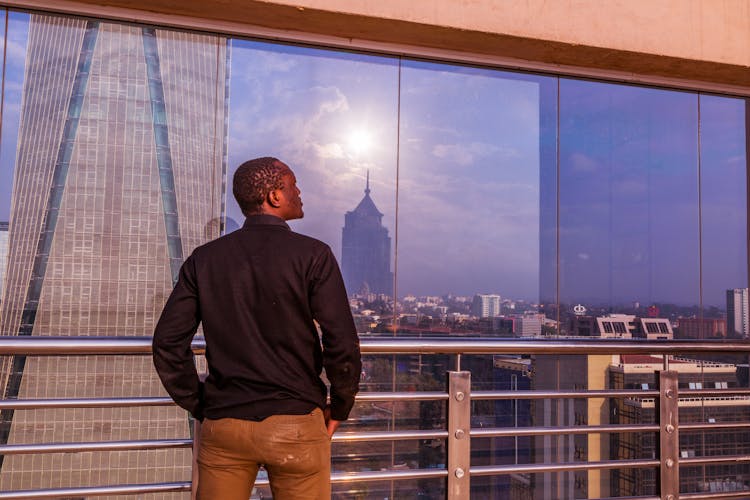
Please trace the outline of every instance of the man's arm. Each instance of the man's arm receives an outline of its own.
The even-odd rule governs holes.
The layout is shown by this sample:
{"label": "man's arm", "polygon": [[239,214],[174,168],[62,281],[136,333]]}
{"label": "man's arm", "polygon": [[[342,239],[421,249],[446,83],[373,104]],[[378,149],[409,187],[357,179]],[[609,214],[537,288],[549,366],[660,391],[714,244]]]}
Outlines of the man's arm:
{"label": "man's arm", "polygon": [[194,261],[192,256],[186,260],[181,269],[177,283],[165,305],[154,332],[153,343],[153,358],[155,367],[164,387],[177,404],[191,413],[196,418],[202,421],[202,384],[199,380],[190,343],[200,322],[200,314],[198,305],[198,293],[195,276]]}
{"label": "man's arm", "polygon": [[358,337],[349,306],[346,292],[339,268],[330,249],[326,248],[325,252],[317,258],[313,271],[313,284],[311,292],[311,303],[313,314],[322,329],[323,362],[327,377],[331,385],[330,392],[331,401],[327,421],[330,435],[336,430],[339,421],[346,420],[354,403],[355,396],[359,389],[359,382],[361,371],[361,360]]}

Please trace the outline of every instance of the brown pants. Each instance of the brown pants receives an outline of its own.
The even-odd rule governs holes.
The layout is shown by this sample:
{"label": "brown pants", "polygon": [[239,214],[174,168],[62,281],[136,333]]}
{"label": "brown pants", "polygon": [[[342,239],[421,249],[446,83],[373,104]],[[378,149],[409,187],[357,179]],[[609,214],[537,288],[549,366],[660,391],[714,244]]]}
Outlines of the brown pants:
{"label": "brown pants", "polygon": [[198,456],[199,476],[197,496],[199,500],[245,500],[249,498],[260,465],[264,466],[268,474],[274,500],[330,500],[330,441],[326,428],[322,411],[316,407],[309,415],[276,415],[259,422],[228,418],[215,420],[205,419],[202,425]]}

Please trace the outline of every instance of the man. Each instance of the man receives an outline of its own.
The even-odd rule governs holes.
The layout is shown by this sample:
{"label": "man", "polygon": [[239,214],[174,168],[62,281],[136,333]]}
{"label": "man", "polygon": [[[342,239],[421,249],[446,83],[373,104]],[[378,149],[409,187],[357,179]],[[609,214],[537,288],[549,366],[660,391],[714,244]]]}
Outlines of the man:
{"label": "man", "polygon": [[[176,285],[165,306],[153,336],[154,365],[168,393],[182,407],[203,422],[198,457],[199,471],[198,498],[204,500],[248,500],[260,464],[266,467],[274,499],[330,499],[330,438],[342,421],[347,419],[357,393],[361,367],[359,343],[339,268],[329,247],[320,241],[292,232],[285,221],[303,217],[302,202],[292,169],[275,158],[258,158],[240,165],[233,178],[233,193],[246,219],[243,228],[197,248],[184,262]],[[203,322],[209,377],[201,384],[195,367],[190,345],[199,323]],[[323,367],[330,384],[330,406],[326,405],[327,388],[320,377]],[[322,348],[315,321],[322,332]]]}

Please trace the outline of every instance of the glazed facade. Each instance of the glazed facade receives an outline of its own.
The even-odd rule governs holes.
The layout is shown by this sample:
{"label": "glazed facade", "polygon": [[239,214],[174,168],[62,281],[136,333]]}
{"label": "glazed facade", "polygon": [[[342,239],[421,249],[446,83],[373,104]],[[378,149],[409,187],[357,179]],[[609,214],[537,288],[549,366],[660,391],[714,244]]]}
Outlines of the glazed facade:
{"label": "glazed facade", "polygon": [[[543,339],[577,334],[570,326],[579,311],[594,319],[619,314],[667,321],[678,339],[680,319],[727,324],[727,290],[748,289],[747,238],[748,100],[742,96],[518,71],[497,67],[191,32],[101,20],[6,11],[7,21],[2,147],[0,151],[0,220],[9,220],[0,333],[11,336],[149,336],[183,259],[198,245],[243,225],[229,188],[234,168],[249,158],[276,155],[296,172],[306,215],[291,228],[326,242],[346,268],[347,234],[342,225],[366,189],[372,190],[375,257],[361,251],[362,265],[377,266],[378,287],[360,295],[362,278],[352,285],[350,302],[361,335],[512,337],[528,317]],[[163,394],[148,358],[124,357],[19,357],[3,359],[1,380],[5,398],[154,396]],[[189,450],[5,456],[0,473],[0,488],[11,489],[185,480],[191,471]],[[8,443],[187,438],[188,416],[176,408],[3,411],[0,435]],[[550,463],[569,458],[609,457],[606,440],[578,438],[551,444],[543,440],[502,441],[488,439],[475,447],[475,458],[483,464]],[[381,442],[366,451],[347,444],[334,447],[335,471],[441,467],[441,442]],[[362,386],[368,390],[432,390],[441,386],[448,359],[429,360],[417,355],[366,359]],[[431,429],[445,423],[440,403],[402,402],[355,406],[349,430]],[[613,494],[609,474],[534,474],[503,482],[503,490],[543,498]],[[560,359],[511,360],[523,368],[523,387],[558,389],[606,388],[609,360],[577,359],[585,375],[560,378]],[[605,424],[601,403],[547,402],[503,410],[502,425]],[[377,496],[445,493],[440,480],[364,484],[344,493]],[[518,373],[478,356],[475,380],[486,390],[518,384]],[[695,485],[723,480],[750,485],[742,470],[729,468]],[[487,317],[471,310],[474,296],[498,297]],[[479,406],[475,424],[492,421],[499,406]],[[471,480],[482,496],[494,494],[492,478]],[[721,361],[733,367],[747,362],[739,355]]]}

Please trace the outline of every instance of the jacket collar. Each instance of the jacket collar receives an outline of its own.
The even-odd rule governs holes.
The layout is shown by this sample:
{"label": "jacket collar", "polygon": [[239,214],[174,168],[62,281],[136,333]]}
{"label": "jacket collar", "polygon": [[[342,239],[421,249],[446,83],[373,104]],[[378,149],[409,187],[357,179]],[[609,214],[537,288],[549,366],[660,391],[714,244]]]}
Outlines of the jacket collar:
{"label": "jacket collar", "polygon": [[271,225],[280,226],[290,230],[288,224],[281,218],[273,215],[263,214],[256,215],[251,215],[246,218],[243,228],[248,228],[252,226],[265,225]]}

